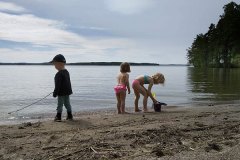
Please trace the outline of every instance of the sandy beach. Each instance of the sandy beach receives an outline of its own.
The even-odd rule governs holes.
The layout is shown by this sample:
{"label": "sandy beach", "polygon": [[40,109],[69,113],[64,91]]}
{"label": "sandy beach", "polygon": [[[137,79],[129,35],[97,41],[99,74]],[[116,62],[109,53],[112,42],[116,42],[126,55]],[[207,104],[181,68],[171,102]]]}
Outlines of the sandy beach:
{"label": "sandy beach", "polygon": [[240,158],[240,105],[236,104],[226,104],[224,105],[218,105],[191,107],[181,107],[171,106],[163,107],[162,112],[158,113],[134,113],[122,115],[117,115],[114,110],[103,111],[95,113],[91,112],[85,113],[75,113],[75,121],[69,121],[63,120],[62,122],[44,121],[33,123],[30,122],[16,125],[10,125],[0,126],[0,149],[0,159],[5,160],[44,160],[49,159],[53,160],[102,159],[126,159],[143,160],[147,159],[152,160],[161,159],[161,160],[184,159],[192,159],[202,160],[206,159],[217,160],[223,160],[227,159],[236,160]]}

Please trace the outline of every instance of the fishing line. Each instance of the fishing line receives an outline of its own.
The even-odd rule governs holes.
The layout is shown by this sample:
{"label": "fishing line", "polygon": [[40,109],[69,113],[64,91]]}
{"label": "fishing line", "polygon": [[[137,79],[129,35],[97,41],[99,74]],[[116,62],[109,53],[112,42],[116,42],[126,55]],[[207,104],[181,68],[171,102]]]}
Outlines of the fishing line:
{"label": "fishing line", "polygon": [[8,113],[9,114],[11,114],[19,111],[31,106],[45,99],[50,95],[54,92],[52,92],[50,93],[44,97],[39,100],[36,101],[30,104],[19,109]]}

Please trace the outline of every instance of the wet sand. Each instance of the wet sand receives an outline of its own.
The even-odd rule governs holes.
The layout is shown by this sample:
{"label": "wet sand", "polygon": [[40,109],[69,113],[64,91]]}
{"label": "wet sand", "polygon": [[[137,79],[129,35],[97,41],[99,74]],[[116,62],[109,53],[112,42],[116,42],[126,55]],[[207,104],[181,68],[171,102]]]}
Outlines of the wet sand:
{"label": "wet sand", "polygon": [[36,160],[49,159],[55,160],[100,159],[126,159],[143,160],[147,159],[151,160],[162,159],[160,160],[183,159],[195,159],[200,160],[209,159],[213,160],[226,159],[237,160],[240,156],[240,104],[226,104],[221,105],[190,107],[176,107],[172,106],[164,107],[161,113],[136,113],[121,115],[117,115],[114,110],[103,111],[95,113],[90,112],[86,113],[78,113],[74,115],[75,121],[69,121],[63,120],[62,122],[44,121],[34,123],[30,122],[21,124],[0,126],[0,159],[7,160],[25,160],[32,159]]}

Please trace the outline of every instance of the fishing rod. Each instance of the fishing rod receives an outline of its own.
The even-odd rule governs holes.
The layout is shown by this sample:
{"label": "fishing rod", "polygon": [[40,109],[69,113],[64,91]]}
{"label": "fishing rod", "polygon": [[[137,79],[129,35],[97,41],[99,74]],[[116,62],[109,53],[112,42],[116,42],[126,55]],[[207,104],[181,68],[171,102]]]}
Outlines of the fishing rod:
{"label": "fishing rod", "polygon": [[11,114],[19,111],[31,106],[45,99],[50,95],[54,92],[52,92],[50,93],[44,97],[39,100],[36,101],[30,104],[19,109],[8,113],[9,114]]}

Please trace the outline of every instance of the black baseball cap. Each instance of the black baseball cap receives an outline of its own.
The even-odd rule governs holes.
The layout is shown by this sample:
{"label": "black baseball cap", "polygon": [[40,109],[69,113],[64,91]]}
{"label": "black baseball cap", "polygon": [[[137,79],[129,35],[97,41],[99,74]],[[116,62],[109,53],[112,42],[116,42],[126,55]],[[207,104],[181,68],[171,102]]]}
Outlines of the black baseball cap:
{"label": "black baseball cap", "polygon": [[57,62],[61,62],[66,63],[66,59],[65,58],[62,54],[59,54],[55,56],[51,62],[50,60],[50,63]]}

